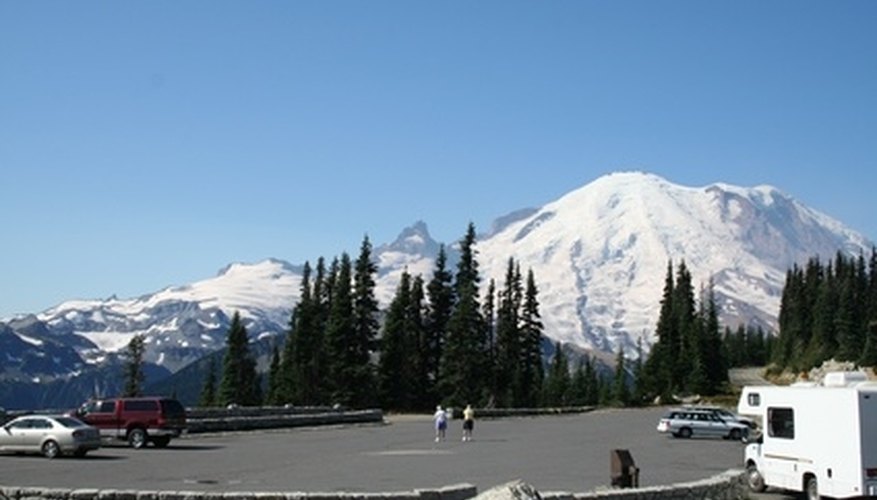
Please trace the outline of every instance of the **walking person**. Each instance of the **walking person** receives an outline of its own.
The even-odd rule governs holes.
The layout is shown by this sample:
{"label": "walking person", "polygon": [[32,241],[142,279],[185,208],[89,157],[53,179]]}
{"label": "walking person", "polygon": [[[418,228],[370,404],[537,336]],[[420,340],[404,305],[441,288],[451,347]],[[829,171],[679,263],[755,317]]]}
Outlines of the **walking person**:
{"label": "walking person", "polygon": [[463,412],[463,434],[462,441],[471,441],[474,428],[474,423],[475,413],[471,406],[472,405],[467,405]]}
{"label": "walking person", "polygon": [[435,425],[435,441],[437,442],[445,440],[446,433],[448,416],[444,409],[439,404],[436,408],[436,411],[433,417]]}

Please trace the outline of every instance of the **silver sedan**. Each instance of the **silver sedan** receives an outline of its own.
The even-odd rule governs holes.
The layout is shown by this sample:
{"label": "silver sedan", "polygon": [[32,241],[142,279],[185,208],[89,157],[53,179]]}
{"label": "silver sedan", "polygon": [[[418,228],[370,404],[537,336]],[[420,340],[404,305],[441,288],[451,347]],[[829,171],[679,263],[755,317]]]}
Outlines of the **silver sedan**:
{"label": "silver sedan", "polygon": [[98,449],[101,443],[99,431],[75,418],[66,416],[34,415],[27,415],[13,419],[0,428],[0,451],[20,453],[39,453],[48,458],[54,458],[62,454],[70,454],[77,457],[85,456],[88,451]]}

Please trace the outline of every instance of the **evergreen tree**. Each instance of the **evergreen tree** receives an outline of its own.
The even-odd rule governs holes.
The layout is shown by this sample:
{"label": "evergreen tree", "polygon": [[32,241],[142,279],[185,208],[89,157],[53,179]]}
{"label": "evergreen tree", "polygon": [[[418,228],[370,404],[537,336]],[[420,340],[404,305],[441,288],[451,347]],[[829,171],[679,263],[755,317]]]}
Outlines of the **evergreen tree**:
{"label": "evergreen tree", "polygon": [[868,333],[867,332],[864,348],[862,354],[858,361],[859,365],[873,367],[877,366],[877,320],[874,320],[869,324]]}
{"label": "evergreen tree", "polygon": [[255,361],[249,351],[247,330],[241,322],[239,312],[234,313],[228,333],[226,343],[227,348],[224,359],[222,377],[219,389],[219,402],[223,405],[235,404],[247,406],[260,404],[259,396],[260,392],[258,386],[259,380],[256,374]]}
{"label": "evergreen tree", "polygon": [[479,301],[479,278],[475,246],[475,225],[470,223],[466,234],[460,243],[460,257],[455,278],[454,290],[457,301],[449,320],[447,339],[443,353],[440,384],[448,404],[458,406],[469,404],[478,404],[489,389],[486,383],[488,378],[485,372],[487,349],[484,322]]}
{"label": "evergreen tree", "polygon": [[490,278],[482,310],[482,314],[485,324],[485,331],[487,346],[486,366],[485,371],[491,377],[487,384],[489,388],[489,399],[488,406],[495,406],[498,399],[498,386],[497,375],[498,371],[497,352],[496,329],[496,285],[494,280]]}
{"label": "evergreen tree", "polygon": [[509,259],[507,269],[504,289],[500,292],[496,326],[496,358],[494,380],[494,393],[496,400],[496,404],[502,407],[518,403],[514,397],[513,384],[521,378],[522,340],[520,313],[522,290],[521,278],[513,259]]}
{"label": "evergreen tree", "polygon": [[600,392],[600,378],[594,365],[594,361],[589,356],[585,356],[583,371],[585,383],[585,405],[594,406],[599,404]]}
{"label": "evergreen tree", "polygon": [[645,363],[642,375],[636,382],[643,390],[645,394],[654,396],[659,395],[668,401],[674,389],[673,384],[673,369],[678,353],[679,338],[673,323],[673,297],[675,293],[675,287],[674,274],[672,262],[668,262],[667,270],[656,331],[657,341],[652,347],[650,355]]}
{"label": "evergreen tree", "polygon": [[[525,406],[535,406],[538,402],[538,398],[541,391],[544,375],[541,344],[543,332],[543,326],[539,310],[538,293],[534,273],[530,269],[527,276],[521,314],[521,344],[520,375],[517,381],[516,399],[518,404]],[[516,271],[516,275],[520,275],[520,271]]]}
{"label": "evergreen tree", "polygon": [[269,367],[268,380],[268,387],[266,397],[267,404],[272,405],[281,405],[283,400],[281,396],[281,388],[282,384],[280,371],[281,365],[280,351],[276,344],[272,348],[272,355]]}
{"label": "evergreen tree", "polygon": [[572,377],[568,394],[567,399],[572,406],[584,406],[588,404],[588,383],[584,366],[585,366],[585,360],[580,360]]}
{"label": "evergreen tree", "polygon": [[438,386],[440,375],[440,368],[449,320],[451,316],[455,301],[452,283],[453,277],[447,269],[447,259],[444,245],[440,245],[432,277],[427,286],[428,304],[421,358],[421,373],[420,378],[425,381],[419,406],[423,408],[429,408],[434,405],[440,400]]}
{"label": "evergreen tree", "polygon": [[618,351],[616,357],[614,376],[612,388],[612,400],[620,406],[628,406],[630,398],[630,393],[627,381],[627,374],[623,346],[619,345]]}
{"label": "evergreen tree", "polygon": [[411,309],[411,279],[406,269],[402,274],[395,296],[388,309],[384,324],[380,362],[378,372],[381,404],[385,408],[395,410],[411,410],[415,404],[414,383],[418,377],[414,371],[416,365],[411,362],[410,355],[416,351],[416,337],[412,337],[409,329]]}
{"label": "evergreen tree", "polygon": [[637,337],[636,358],[632,372],[633,389],[630,398],[630,404],[637,406],[643,404],[645,396],[644,388],[640,384],[644,368],[644,362],[643,364],[644,355],[642,342],[643,338],[641,337]]}
{"label": "evergreen tree", "polygon": [[567,406],[567,397],[570,389],[571,381],[567,357],[560,342],[556,342],[554,348],[554,353],[545,382],[542,402],[544,406],[553,407]]}
{"label": "evergreen tree", "polygon": [[145,374],[143,370],[143,357],[145,349],[145,340],[144,336],[138,334],[131,338],[128,344],[126,353],[125,376],[125,383],[124,396],[129,397],[134,397],[142,395],[142,390],[145,380]]}
{"label": "evergreen tree", "polygon": [[701,355],[701,331],[700,326],[696,320],[696,307],[691,275],[683,260],[678,267],[672,302],[673,323],[679,343],[676,347],[679,354],[673,367],[672,386],[683,390],[688,389],[688,376],[693,371],[695,363],[702,362]]}
{"label": "evergreen tree", "polygon": [[426,367],[427,360],[425,356],[428,338],[426,327],[425,310],[424,282],[421,276],[417,275],[412,280],[411,284],[408,310],[406,314],[406,327],[413,344],[413,362],[411,366],[412,372],[411,376],[413,380],[412,409],[419,410],[425,410],[430,409],[434,401],[431,397],[427,399],[431,386]]}
{"label": "evergreen tree", "polygon": [[855,318],[855,304],[854,285],[851,278],[845,276],[840,285],[840,305],[838,310],[837,323],[838,348],[835,356],[840,360],[845,361],[856,361],[861,353],[862,345],[858,333]]}
{"label": "evergreen tree", "polygon": [[703,349],[702,358],[707,379],[707,389],[705,394],[712,395],[720,392],[728,380],[728,362],[723,348],[713,282],[710,280],[706,296],[701,303],[706,302],[704,309],[704,316],[702,320],[703,329]]}
{"label": "evergreen tree", "polygon": [[216,361],[215,356],[210,356],[208,368],[199,398],[198,405],[202,407],[211,407],[216,405]]}
{"label": "evergreen tree", "polygon": [[356,371],[356,384],[354,388],[354,399],[353,404],[359,407],[367,407],[375,404],[376,400],[377,382],[374,365],[371,360],[376,347],[376,340],[379,328],[378,318],[379,308],[375,293],[377,266],[373,261],[371,243],[366,235],[362,242],[359,256],[355,262],[353,307],[355,336],[356,343],[354,347],[357,360]]}
{"label": "evergreen tree", "polygon": [[334,278],[331,295],[330,308],[326,328],[326,336],[329,364],[328,378],[333,402],[349,406],[354,404],[357,396],[355,384],[359,379],[360,365],[363,361],[357,348],[359,344],[353,317],[353,300],[351,288],[351,260],[345,252],[337,266],[337,271],[330,273]]}

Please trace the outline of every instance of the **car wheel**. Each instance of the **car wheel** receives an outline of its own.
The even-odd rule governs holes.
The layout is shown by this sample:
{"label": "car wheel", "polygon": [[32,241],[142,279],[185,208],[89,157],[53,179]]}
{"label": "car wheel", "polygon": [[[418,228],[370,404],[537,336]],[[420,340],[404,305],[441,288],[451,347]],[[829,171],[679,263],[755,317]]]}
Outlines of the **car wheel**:
{"label": "car wheel", "polygon": [[82,458],[86,456],[87,450],[82,449],[78,449],[80,450],[77,450],[73,453],[74,457],[78,458]]}
{"label": "car wheel", "polygon": [[806,481],[805,493],[808,500],[818,500],[821,498],[818,491],[818,484],[817,480],[815,476],[809,476]]}
{"label": "car wheel", "polygon": [[757,468],[754,464],[749,464],[746,469],[746,474],[748,487],[754,492],[760,493],[765,491],[766,487],[763,476],[760,473]]}
{"label": "car wheel", "polygon": [[51,459],[56,457],[60,455],[60,448],[57,442],[50,440],[45,442],[42,446],[41,451],[43,455],[47,458]]}
{"label": "car wheel", "polygon": [[728,438],[732,440],[737,441],[741,439],[742,438],[742,434],[740,430],[735,428],[731,430],[729,435]]}
{"label": "car wheel", "polygon": [[147,436],[145,430],[140,428],[134,428],[129,431],[128,436],[128,441],[129,445],[133,448],[138,449],[145,447],[147,440]]}
{"label": "car wheel", "polygon": [[679,433],[678,433],[681,438],[690,438],[692,435],[692,431],[689,427],[684,427],[679,430]]}
{"label": "car wheel", "polygon": [[167,447],[170,441],[170,437],[163,436],[161,437],[156,437],[152,439],[153,444],[158,448],[163,448]]}

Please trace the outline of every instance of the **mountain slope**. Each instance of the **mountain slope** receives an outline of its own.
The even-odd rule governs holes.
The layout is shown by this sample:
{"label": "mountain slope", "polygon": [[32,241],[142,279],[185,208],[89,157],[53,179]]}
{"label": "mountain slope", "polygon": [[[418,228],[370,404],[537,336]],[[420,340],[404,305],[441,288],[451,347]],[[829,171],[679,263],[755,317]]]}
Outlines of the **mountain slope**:
{"label": "mountain slope", "polygon": [[[542,207],[520,210],[498,219],[475,246],[485,287],[492,277],[501,288],[510,256],[535,273],[546,336],[586,349],[612,353],[620,346],[632,353],[638,337],[644,337],[647,349],[657,318],[667,266],[685,261],[696,285],[713,282],[725,325],[754,322],[774,329],[786,270],[816,255],[829,260],[839,251],[852,255],[870,252],[872,243],[839,222],[809,208],[770,186],[743,188],[720,183],[698,188],[680,186],[654,175],[632,172],[607,175]],[[16,319],[0,330],[0,342],[15,368],[0,373],[0,380],[30,381],[63,378],[104,363],[109,355],[124,348],[133,335],[142,334],[148,339],[145,360],[173,373],[223,346],[230,316],[239,311],[253,339],[283,334],[299,294],[302,268],[274,258],[255,264],[231,264],[212,278],[136,298],[65,302],[34,317]],[[431,238],[425,223],[418,222],[402,231],[396,241],[375,247],[374,256],[379,268],[376,295],[383,306],[389,304],[404,269],[429,281],[440,244]],[[456,262],[455,241],[446,245],[451,271]],[[51,369],[43,362],[51,345],[57,362]]]}
{"label": "mountain slope", "polygon": [[804,206],[774,188],[763,186],[746,189],[719,183],[702,188],[679,187],[657,176],[639,173],[620,173],[606,176],[547,205],[530,216],[512,224],[478,245],[484,273],[499,280],[504,274],[509,255],[533,269],[538,279],[545,332],[558,340],[603,350],[615,350],[620,343],[630,352],[638,335],[649,341],[656,322],[668,263],[685,262],[697,284],[713,281],[725,324],[757,322],[775,328],[786,270],[796,263],[802,263],[816,254],[829,259],[839,251],[856,255],[872,246],[865,238],[830,218]]}

